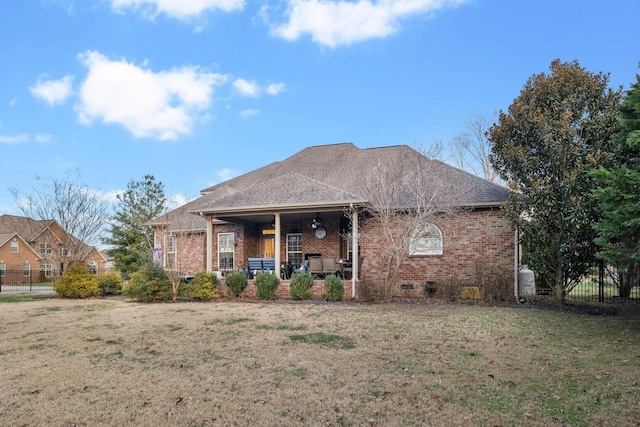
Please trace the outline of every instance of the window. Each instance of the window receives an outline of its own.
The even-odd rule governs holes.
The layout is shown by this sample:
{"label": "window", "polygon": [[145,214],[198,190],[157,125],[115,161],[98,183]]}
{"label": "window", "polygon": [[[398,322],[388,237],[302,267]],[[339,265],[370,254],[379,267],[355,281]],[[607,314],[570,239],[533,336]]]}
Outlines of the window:
{"label": "window", "polygon": [[89,273],[95,275],[97,275],[98,269],[98,265],[96,261],[94,260],[90,260],[87,264],[87,268]]}
{"label": "window", "polygon": [[17,240],[13,240],[12,242],[11,240],[11,253],[18,253],[18,242]]}
{"label": "window", "polygon": [[0,277],[5,277],[5,275],[6,265],[2,262],[0,262]]}
{"label": "window", "polygon": [[40,265],[40,271],[44,271],[47,277],[52,275],[52,266],[51,264],[47,264],[43,263],[41,264]]}
{"label": "window", "polygon": [[49,243],[40,243],[40,253],[47,254],[51,254],[52,252],[52,245]]}
{"label": "window", "polygon": [[443,253],[442,234],[439,228],[432,224],[427,224],[415,232],[412,237],[409,244],[409,255],[439,255]]}
{"label": "window", "polygon": [[298,269],[302,264],[302,233],[292,233],[286,235],[287,248],[287,260],[289,264],[296,266]]}
{"label": "window", "polygon": [[28,262],[25,262],[24,266],[23,264],[23,276],[26,277],[30,277],[31,274],[30,265]]}
{"label": "window", "polygon": [[67,257],[69,254],[68,248],[63,248],[61,252],[61,253],[63,257]]}
{"label": "window", "polygon": [[164,267],[167,269],[176,269],[176,237],[173,235],[165,235],[165,252]]}
{"label": "window", "polygon": [[234,233],[218,233],[218,267],[220,271],[233,271],[234,265]]}

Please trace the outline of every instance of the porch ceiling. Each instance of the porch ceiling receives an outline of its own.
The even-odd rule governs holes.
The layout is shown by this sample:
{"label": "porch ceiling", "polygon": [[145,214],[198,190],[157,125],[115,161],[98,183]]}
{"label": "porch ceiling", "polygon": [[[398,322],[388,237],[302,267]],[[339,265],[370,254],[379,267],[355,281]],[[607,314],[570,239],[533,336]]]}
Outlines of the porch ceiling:
{"label": "porch ceiling", "polygon": [[[329,210],[325,209],[319,209],[300,211],[280,212],[281,223],[291,224],[295,224],[301,227],[311,227],[312,222],[317,213],[325,221],[335,222],[344,216],[344,210]],[[269,212],[243,212],[222,214],[213,216],[215,219],[233,223],[243,224],[247,223],[260,224],[273,224],[275,220],[274,211]]]}

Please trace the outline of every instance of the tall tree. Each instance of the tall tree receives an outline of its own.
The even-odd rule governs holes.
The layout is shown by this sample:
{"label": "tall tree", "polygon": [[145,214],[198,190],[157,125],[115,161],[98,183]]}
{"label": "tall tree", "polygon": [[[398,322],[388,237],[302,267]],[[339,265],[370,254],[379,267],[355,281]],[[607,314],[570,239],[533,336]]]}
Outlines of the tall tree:
{"label": "tall tree", "polygon": [[65,257],[66,262],[76,261],[87,245],[94,245],[99,242],[104,232],[104,225],[109,217],[109,202],[97,191],[90,188],[82,182],[80,171],[66,173],[68,174],[61,178],[49,178],[37,177],[29,190],[14,188],[9,189],[18,207],[24,215],[33,219],[44,220],[54,220],[70,235],[67,241],[63,243],[69,254]]}
{"label": "tall tree", "polygon": [[496,182],[498,175],[489,159],[491,151],[491,145],[487,138],[486,134],[491,124],[490,120],[485,114],[479,113],[473,113],[464,120],[466,130],[455,137],[452,142],[452,155],[457,166],[462,169],[482,177],[491,182]]}
{"label": "tall tree", "polygon": [[116,195],[119,203],[110,225],[110,237],[104,238],[103,243],[113,247],[107,251],[113,257],[116,268],[126,275],[136,271],[142,266],[152,262],[153,256],[153,232],[144,224],[159,215],[165,209],[166,197],[163,182],[156,182],[154,175],[145,175],[141,181],[129,181],[126,192]]}
{"label": "tall tree", "polygon": [[602,73],[593,74],[581,67],[577,61],[565,63],[555,59],[551,64],[549,75],[542,73],[531,76],[506,113],[500,112],[499,121],[489,129],[488,136],[492,144],[490,160],[503,180],[508,183],[516,193],[509,202],[507,212],[521,231],[526,262],[537,273],[538,279],[553,286],[557,300],[563,303],[566,294],[574,287],[595,259],[595,234],[592,224],[598,219],[592,192],[594,184],[589,171],[606,163],[612,150],[611,135],[615,132],[621,89],[614,91],[608,87],[609,76]]}
{"label": "tall tree", "polygon": [[612,139],[618,148],[616,163],[621,166],[607,169],[602,167],[593,172],[593,176],[598,186],[594,191],[603,218],[594,227],[598,234],[596,241],[599,248],[598,257],[617,269],[619,296],[629,298],[632,287],[640,283],[640,75],[636,75],[636,82],[626,94],[620,109],[619,129]]}

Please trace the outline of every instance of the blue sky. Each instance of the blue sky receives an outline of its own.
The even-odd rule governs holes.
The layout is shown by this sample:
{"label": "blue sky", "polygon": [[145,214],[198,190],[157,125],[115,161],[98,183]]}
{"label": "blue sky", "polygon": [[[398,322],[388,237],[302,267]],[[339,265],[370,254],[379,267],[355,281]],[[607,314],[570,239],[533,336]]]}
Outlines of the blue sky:
{"label": "blue sky", "polygon": [[39,177],[60,177],[79,169],[83,182],[110,198],[149,172],[165,184],[167,193],[180,199],[197,197],[201,189],[291,155],[308,146],[351,141],[360,148],[441,141],[445,146],[464,129],[464,119],[475,112],[488,115],[508,107],[531,75],[547,71],[552,59],[577,60],[590,71],[610,73],[611,86],[629,88],[639,70],[640,2],[633,0],[360,0],[24,0],[0,2],[0,213],[20,214],[8,188],[27,188]]}

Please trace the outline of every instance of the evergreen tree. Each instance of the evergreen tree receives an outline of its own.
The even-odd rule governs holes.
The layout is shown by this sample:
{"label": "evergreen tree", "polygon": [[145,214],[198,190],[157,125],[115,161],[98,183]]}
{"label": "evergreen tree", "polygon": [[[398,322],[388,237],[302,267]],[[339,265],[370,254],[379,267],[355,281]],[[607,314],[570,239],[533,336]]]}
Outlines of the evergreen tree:
{"label": "evergreen tree", "polygon": [[616,159],[618,167],[607,169],[602,167],[594,171],[592,175],[599,187],[594,191],[603,218],[594,227],[598,234],[596,242],[600,250],[597,255],[618,270],[618,286],[619,296],[628,298],[633,286],[638,285],[640,280],[640,75],[636,75],[636,82],[626,94],[620,109],[619,128],[611,140],[619,147]]}
{"label": "evergreen tree", "polygon": [[104,239],[105,244],[112,246],[107,252],[114,259],[115,267],[126,275],[139,270],[143,266],[152,262],[153,256],[153,232],[144,224],[159,215],[165,208],[166,199],[163,182],[156,182],[154,175],[145,175],[141,181],[130,181],[125,192],[118,195],[119,205],[115,212],[110,227],[110,237]]}
{"label": "evergreen tree", "polygon": [[514,194],[507,207],[507,212],[520,230],[527,264],[536,272],[538,282],[546,283],[554,288],[557,299],[560,303],[595,260],[595,234],[592,225],[597,219],[594,197],[591,192],[594,186],[589,172],[607,162],[612,151],[611,136],[615,131],[621,92],[607,88],[609,75],[589,73],[576,62],[566,63],[554,60],[549,75],[543,73],[531,76],[507,112],[500,112],[499,121],[489,129],[488,136],[492,144],[491,161],[503,180],[513,188]]}

